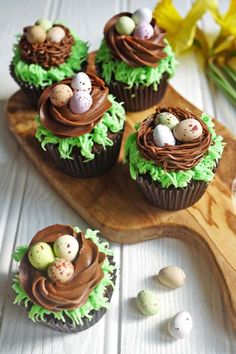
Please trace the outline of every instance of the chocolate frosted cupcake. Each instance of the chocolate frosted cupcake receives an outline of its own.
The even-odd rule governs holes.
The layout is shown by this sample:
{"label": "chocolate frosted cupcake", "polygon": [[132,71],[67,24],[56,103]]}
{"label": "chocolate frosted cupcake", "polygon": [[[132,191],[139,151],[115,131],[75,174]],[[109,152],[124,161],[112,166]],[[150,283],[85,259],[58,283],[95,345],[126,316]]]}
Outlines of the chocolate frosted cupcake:
{"label": "chocolate frosted cupcake", "polygon": [[37,21],[35,26],[25,27],[22,35],[18,35],[18,42],[14,46],[14,55],[10,67],[10,71],[11,75],[25,94],[30,104],[37,108],[38,100],[42,92],[42,90],[54,83],[72,76],[76,73],[86,68],[88,47],[86,43],[81,40],[66,27],[60,24],[52,24],[49,20],[43,19]]}
{"label": "chocolate frosted cupcake", "polygon": [[159,102],[164,94],[166,87],[168,78],[174,74],[176,62],[173,52],[165,37],[165,31],[159,28],[149,9],[139,9],[134,14],[127,12],[121,13],[111,18],[104,27],[104,38],[98,51],[96,57],[96,65],[98,73],[105,81],[108,86],[111,93],[115,95],[118,101],[123,101],[125,109],[131,111],[140,111],[152,106]]}
{"label": "chocolate frosted cupcake", "polygon": [[36,137],[39,141],[43,149],[47,151],[61,171],[73,177],[84,178],[88,178],[98,176],[103,174],[110,170],[117,161],[124,129],[125,113],[121,103],[117,103],[112,95],[109,95],[108,89],[105,85],[103,81],[93,74],[86,74],[82,72],[76,75],[73,79],[66,79],[46,89],[41,96],[39,102],[39,116],[37,116],[38,127],[36,133]]}
{"label": "chocolate frosted cupcake", "polygon": [[15,261],[20,262],[19,272],[14,279],[13,289],[16,293],[15,303],[26,308],[29,317],[32,321],[41,323],[63,332],[80,332],[92,326],[102,317],[108,307],[113,291],[116,275],[112,252],[108,247],[108,243],[99,241],[97,235],[98,231],[88,229],[84,235],[78,227],[72,227],[68,225],[60,225],[56,224],[41,230],[36,234],[28,246],[21,246],[16,249],[13,254]]}
{"label": "chocolate frosted cupcake", "polygon": [[215,170],[223,152],[223,148],[222,137],[217,135],[214,129],[214,125],[211,118],[208,114],[204,113],[200,116],[196,115],[189,110],[169,107],[170,108],[158,108],[155,113],[147,118],[137,127],[137,131],[128,137],[125,148],[125,159],[129,164],[131,177],[136,181],[139,188],[149,202],[159,208],[169,210],[177,210],[186,208],[197,202],[202,196],[206,190],[209,183],[214,178]]}

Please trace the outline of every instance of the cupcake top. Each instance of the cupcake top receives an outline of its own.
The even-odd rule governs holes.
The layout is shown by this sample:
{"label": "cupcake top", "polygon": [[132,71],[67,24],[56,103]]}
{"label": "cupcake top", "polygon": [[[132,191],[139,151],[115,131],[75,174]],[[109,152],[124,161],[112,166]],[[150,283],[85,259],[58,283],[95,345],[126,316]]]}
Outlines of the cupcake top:
{"label": "cupcake top", "polygon": [[165,31],[159,28],[149,9],[141,9],[133,13],[127,12],[123,12],[111,18],[104,27],[104,36],[106,44],[114,58],[122,60],[132,67],[147,66],[156,67],[161,59],[165,58],[166,54],[163,50],[165,46],[164,39],[165,35]]}
{"label": "cupcake top", "polygon": [[44,90],[39,101],[39,114],[42,125],[54,134],[63,137],[78,137],[91,131],[94,127],[101,119],[106,111],[110,109],[112,104],[108,99],[108,94],[109,92],[103,81],[93,74],[86,74],[80,71],[74,78],[66,79]]}

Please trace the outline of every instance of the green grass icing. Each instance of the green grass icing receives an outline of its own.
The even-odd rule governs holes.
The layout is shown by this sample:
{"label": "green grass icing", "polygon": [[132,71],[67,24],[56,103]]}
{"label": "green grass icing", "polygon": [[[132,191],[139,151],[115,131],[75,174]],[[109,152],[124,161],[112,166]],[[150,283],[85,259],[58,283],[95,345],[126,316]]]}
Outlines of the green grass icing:
{"label": "green grass icing", "polygon": [[[88,44],[79,39],[75,34],[71,32],[75,40],[75,42],[72,47],[70,55],[65,62],[57,67],[53,67],[47,70],[37,64],[29,64],[24,61],[21,57],[19,48],[17,42],[14,46],[14,56],[12,61],[14,68],[15,74],[17,78],[27,83],[32,84],[37,87],[43,87],[50,86],[53,82],[57,82],[72,76],[80,70],[84,62],[86,62],[88,53]],[[16,36],[19,42],[20,36]]]}
{"label": "green grass icing", "polygon": [[[27,308],[31,304],[31,308],[27,315],[34,323],[38,320],[45,321],[45,315],[52,315],[55,319],[62,320],[64,323],[66,320],[65,316],[69,318],[74,326],[79,324],[83,325],[83,318],[93,319],[90,313],[93,310],[98,310],[102,308],[109,308],[109,303],[108,298],[104,295],[107,287],[110,286],[114,287],[112,280],[112,274],[114,271],[115,267],[109,263],[108,257],[106,258],[102,266],[104,276],[100,283],[96,286],[90,294],[86,303],[80,308],[72,310],[63,310],[58,312],[54,312],[47,310],[40,306],[33,303],[32,302],[22,287],[18,275],[14,278],[12,287],[16,293],[14,304],[22,305]],[[95,230],[87,229],[85,235],[86,238],[90,238],[98,247],[99,251],[104,253],[108,256],[112,256],[113,252],[108,248],[109,244],[106,242],[101,242],[97,235],[99,231]],[[19,263],[28,249],[28,246],[19,246],[13,253],[13,258]],[[75,227],[76,232],[80,231],[79,227]]]}
{"label": "green grass icing", "polygon": [[112,95],[108,95],[108,99],[111,101],[112,105],[110,109],[106,111],[103,117],[90,133],[87,133],[79,137],[75,137],[61,138],[55,135],[44,127],[41,123],[38,115],[36,118],[38,126],[36,132],[36,137],[41,144],[41,147],[46,150],[45,146],[49,143],[58,145],[58,149],[61,158],[66,159],[73,159],[72,154],[73,148],[75,147],[79,148],[82,155],[88,160],[94,159],[94,155],[92,152],[92,150],[94,143],[100,144],[104,147],[113,145],[113,141],[108,137],[108,131],[111,131],[112,133],[116,133],[122,130],[124,126],[125,118],[125,112],[122,103],[118,103]]}
{"label": "green grass icing", "polygon": [[108,47],[106,45],[105,41],[103,40],[99,49],[96,56],[96,63],[101,69],[101,76],[108,85],[111,81],[112,77],[117,81],[127,84],[127,87],[130,88],[136,85],[141,85],[148,86],[153,85],[155,91],[157,89],[158,85],[164,73],[167,72],[170,77],[174,75],[177,62],[171,47],[166,40],[164,51],[167,55],[167,56],[159,61],[158,66],[154,68],[146,66],[142,66],[134,68],[127,65],[124,61],[113,58]]}
{"label": "green grass icing", "polygon": [[[216,166],[223,153],[224,143],[222,143],[223,138],[216,134],[211,117],[204,112],[201,117],[201,118],[206,124],[212,136],[212,143],[206,154],[195,167],[186,171],[166,171],[160,166],[155,165],[152,161],[148,160],[143,157],[138,149],[136,141],[136,133],[131,134],[128,138],[125,145],[125,162],[128,162],[131,176],[135,180],[139,174],[142,175],[147,173],[151,175],[152,180],[160,183],[164,189],[172,185],[176,187],[186,187],[191,180],[203,181],[208,183],[213,179],[214,175],[213,170]],[[138,126],[136,128],[138,131]]]}

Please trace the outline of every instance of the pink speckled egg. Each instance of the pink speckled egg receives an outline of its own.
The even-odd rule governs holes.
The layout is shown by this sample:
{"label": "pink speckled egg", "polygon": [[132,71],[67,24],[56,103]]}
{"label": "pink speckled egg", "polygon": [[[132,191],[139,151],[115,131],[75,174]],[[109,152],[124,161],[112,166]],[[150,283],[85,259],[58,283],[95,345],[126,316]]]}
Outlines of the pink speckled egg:
{"label": "pink speckled egg", "polygon": [[70,100],[70,107],[71,111],[75,114],[80,114],[85,112],[89,110],[92,104],[92,99],[91,95],[87,92],[82,91],[78,91],[74,93]]}
{"label": "pink speckled egg", "polygon": [[143,39],[149,39],[153,36],[154,32],[152,25],[146,22],[143,22],[139,24],[135,29],[133,36],[136,37]]}
{"label": "pink speckled egg", "polygon": [[54,262],[48,267],[48,275],[50,279],[53,283],[66,283],[72,276],[74,272],[74,267],[72,263],[61,258],[56,258]]}
{"label": "pink speckled egg", "polygon": [[73,95],[73,91],[72,90],[68,85],[63,84],[59,84],[53,87],[50,95],[50,99],[52,104],[57,107],[61,107],[68,104],[70,99]]}
{"label": "pink speckled egg", "polygon": [[189,118],[191,119],[186,119],[181,121],[173,130],[174,135],[176,139],[182,142],[191,142],[200,137],[201,136],[203,131],[202,126],[199,121],[193,118]]}
{"label": "pink speckled egg", "polygon": [[81,91],[85,91],[89,93],[91,92],[92,88],[91,80],[87,74],[83,72],[78,72],[72,80],[71,85],[75,90]]}

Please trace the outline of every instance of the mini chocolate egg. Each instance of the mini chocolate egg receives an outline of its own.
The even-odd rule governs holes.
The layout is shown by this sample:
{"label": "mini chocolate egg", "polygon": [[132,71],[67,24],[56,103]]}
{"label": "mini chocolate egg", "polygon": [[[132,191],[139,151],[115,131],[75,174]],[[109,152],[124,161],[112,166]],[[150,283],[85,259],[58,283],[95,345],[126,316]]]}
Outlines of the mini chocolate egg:
{"label": "mini chocolate egg", "polygon": [[68,103],[70,99],[73,95],[73,91],[72,90],[68,85],[62,84],[58,84],[52,88],[50,96],[50,99],[53,105],[57,107],[61,107],[68,104]]}
{"label": "mini chocolate egg", "polygon": [[186,277],[184,271],[180,268],[176,266],[168,266],[163,268],[159,271],[158,278],[160,282],[170,288],[174,288],[173,289],[181,287],[185,283]]}
{"label": "mini chocolate egg", "polygon": [[90,94],[85,91],[86,92],[80,91],[78,91],[74,93],[70,100],[70,107],[71,111],[75,114],[81,114],[89,110],[92,104],[92,98]]}
{"label": "mini chocolate egg", "polygon": [[171,336],[172,336],[177,339],[180,339],[185,337],[189,335],[192,329],[193,322],[192,319],[191,315],[186,311],[179,311],[174,317],[169,320],[168,325],[168,330]]}
{"label": "mini chocolate egg", "polygon": [[135,29],[133,36],[136,37],[143,39],[149,39],[153,36],[154,32],[152,25],[146,22],[141,22]]}
{"label": "mini chocolate egg", "polygon": [[53,26],[47,33],[47,37],[46,37],[48,41],[59,43],[65,36],[65,32],[63,28],[58,26]]}
{"label": "mini chocolate egg", "polygon": [[168,112],[162,112],[158,114],[157,114],[155,122],[156,124],[160,124],[158,123],[165,125],[170,129],[172,130],[179,122],[178,118],[174,115]]}
{"label": "mini chocolate egg", "polygon": [[132,18],[134,21],[136,25],[138,25],[142,22],[150,23],[152,19],[152,11],[148,8],[142,8],[137,10],[133,13]]}
{"label": "mini chocolate egg", "polygon": [[92,88],[92,84],[90,78],[87,74],[83,72],[78,72],[72,80],[71,85],[75,90],[81,91],[85,91],[89,93],[91,92]]}
{"label": "mini chocolate egg", "polygon": [[78,253],[79,249],[79,244],[75,237],[74,237],[70,235],[62,235],[64,236],[60,236],[54,243],[54,247],[53,245],[54,252],[57,257],[62,258],[68,261],[74,261]]}
{"label": "mini chocolate egg", "polygon": [[51,21],[47,19],[41,19],[37,20],[35,24],[41,26],[46,32],[51,28],[52,28],[53,25]]}
{"label": "mini chocolate egg", "polygon": [[61,258],[56,258],[54,262],[48,267],[48,276],[53,283],[66,283],[72,276],[74,272],[74,267],[72,263],[71,262]]}
{"label": "mini chocolate egg", "polygon": [[115,26],[116,31],[121,35],[131,35],[133,32],[135,28],[135,24],[131,17],[125,16],[121,16],[118,20]]}
{"label": "mini chocolate egg", "polygon": [[186,119],[181,121],[173,130],[174,135],[176,139],[182,142],[191,142],[195,140],[201,136],[203,131],[201,123],[197,120],[193,118],[189,118],[191,119]]}
{"label": "mini chocolate egg", "polygon": [[175,140],[174,136],[171,131],[166,125],[160,124],[153,129],[153,137],[155,145],[159,147],[163,147],[166,145],[175,145]]}
{"label": "mini chocolate egg", "polygon": [[137,296],[137,304],[139,308],[143,315],[147,316],[151,316],[157,314],[159,310],[160,305],[159,300],[156,294],[155,294],[149,290],[143,290],[139,292]]}
{"label": "mini chocolate egg", "polygon": [[35,25],[28,28],[26,33],[26,37],[29,43],[34,44],[39,43],[39,44],[44,42],[46,38],[46,32],[41,26]]}
{"label": "mini chocolate egg", "polygon": [[29,252],[28,253],[28,257],[29,261],[33,267],[39,270],[46,270],[49,265],[53,262],[55,258],[53,252],[52,247],[51,249],[50,245],[44,242],[39,242],[30,246]]}

